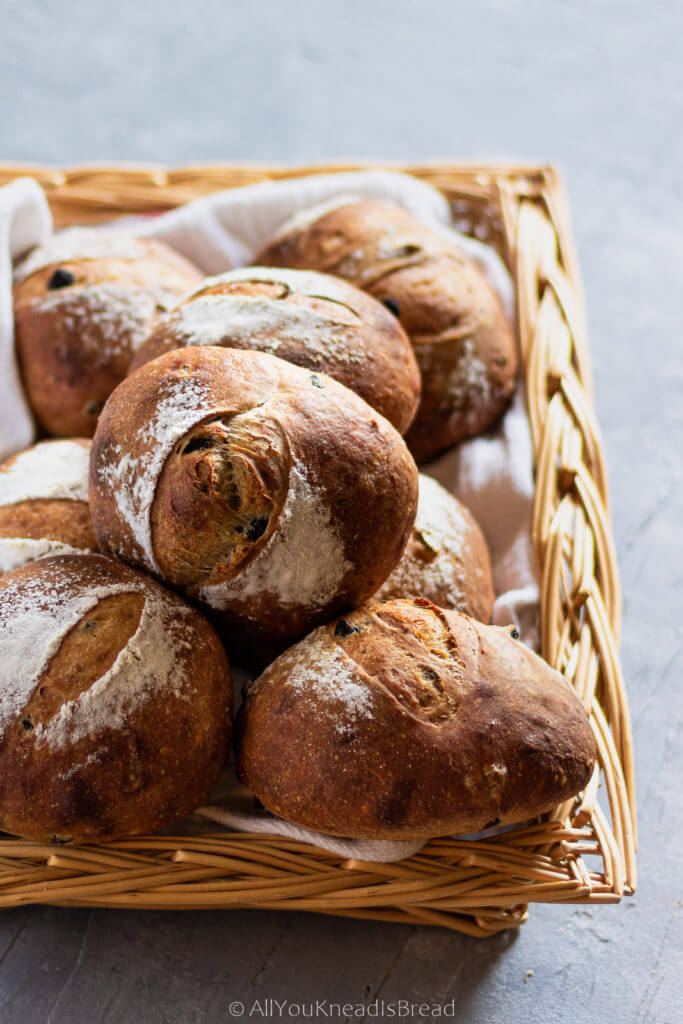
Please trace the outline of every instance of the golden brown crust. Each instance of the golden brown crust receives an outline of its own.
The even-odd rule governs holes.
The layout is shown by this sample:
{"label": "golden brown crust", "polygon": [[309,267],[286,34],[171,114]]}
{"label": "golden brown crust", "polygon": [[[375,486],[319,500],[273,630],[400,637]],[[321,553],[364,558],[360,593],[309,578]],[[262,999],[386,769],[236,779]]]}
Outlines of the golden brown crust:
{"label": "golden brown crust", "polygon": [[87,499],[87,469],[90,446],[89,440],[76,438],[65,441],[44,441],[11,457],[0,465],[0,575],[38,558],[64,551],[93,552],[97,551]]}
{"label": "golden brown crust", "polygon": [[193,811],[215,784],[227,757],[230,735],[231,689],[228,662],[213,629],[200,614],[148,578],[116,562],[97,555],[52,557],[21,568],[0,580],[0,619],[3,629],[3,663],[0,667],[0,824],[5,831],[43,841],[89,841],[160,830]]}
{"label": "golden brown crust", "polygon": [[257,257],[260,263],[301,268],[306,267],[337,275],[363,288],[395,310],[413,345],[422,377],[422,395],[419,410],[408,435],[408,444],[421,461],[465,438],[482,432],[502,414],[514,390],[517,365],[514,337],[500,300],[473,260],[397,206],[375,199],[341,205],[302,225],[284,231]]}
{"label": "golden brown crust", "polygon": [[595,759],[595,743],[582,705],[566,682],[508,632],[418,600],[368,605],[330,625],[320,628],[273,663],[253,685],[237,719],[239,775],[270,811],[295,822],[328,833],[363,838],[412,838],[466,833],[537,816],[581,790],[590,779]]}
{"label": "golden brown crust", "polygon": [[418,507],[415,522],[403,556],[393,572],[374,596],[374,600],[382,602],[402,598],[425,597],[439,607],[460,612],[486,623],[490,621],[495,598],[489,552],[481,529],[469,510],[432,478],[420,473]]}
{"label": "golden brown crust", "polygon": [[325,373],[357,393],[404,434],[414,417],[420,392],[420,376],[410,342],[395,317],[370,296],[342,280],[316,273],[262,268],[244,268],[208,280],[177,307],[160,318],[150,336],[133,357],[130,372],[167,351],[187,346],[212,345],[268,352],[304,368]]}
{"label": "golden brown crust", "polygon": [[9,506],[0,507],[0,538],[21,538],[54,540],[80,550],[93,552],[97,550],[88,505],[82,502],[59,499],[39,499],[19,503]]}
{"label": "golden brown crust", "polygon": [[148,334],[160,314],[174,305],[177,299],[202,279],[197,269],[160,242],[149,240],[129,240],[132,249],[126,254],[113,250],[112,255],[72,257],[42,264],[38,250],[25,262],[26,273],[20,267],[14,288],[16,348],[29,401],[42,428],[54,436],[91,436],[104,401],[125,375],[134,350]]}
{"label": "golden brown crust", "polygon": [[398,563],[415,516],[418,472],[400,436],[388,422],[351,391],[322,374],[313,374],[267,354],[212,347],[174,350],[141,367],[118,387],[104,409],[93,443],[90,476],[90,500],[96,537],[103,550],[146,568],[216,611],[233,651],[259,653],[261,662],[320,623],[371,596]]}

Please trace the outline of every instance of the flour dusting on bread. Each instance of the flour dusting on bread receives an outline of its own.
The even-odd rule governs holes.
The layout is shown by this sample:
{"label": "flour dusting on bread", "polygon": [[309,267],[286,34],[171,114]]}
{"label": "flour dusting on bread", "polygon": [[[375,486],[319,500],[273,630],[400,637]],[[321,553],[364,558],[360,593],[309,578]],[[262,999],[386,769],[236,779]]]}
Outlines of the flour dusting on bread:
{"label": "flour dusting on bread", "polygon": [[104,485],[111,488],[121,516],[128,526],[147,568],[159,572],[153,550],[151,524],[151,511],[159,475],[167,458],[176,442],[201,420],[217,411],[217,407],[209,399],[209,389],[196,379],[169,377],[161,381],[159,399],[151,420],[139,428],[138,437],[145,451],[137,458],[125,453],[117,446],[118,461],[100,462],[97,474]]}
{"label": "flour dusting on bread", "polygon": [[45,245],[34,250],[15,269],[14,276],[16,280],[21,280],[51,264],[87,259],[144,259],[148,254],[146,248],[135,239],[117,231],[75,227],[66,229],[54,235]]}
{"label": "flour dusting on bread", "polygon": [[49,556],[61,554],[84,554],[91,553],[87,550],[74,547],[61,541],[47,538],[0,537],[0,574],[8,573],[30,562]]}
{"label": "flour dusting on bread", "polygon": [[182,618],[192,614],[190,608],[174,601],[157,590],[149,588],[136,631],[119,652],[111,668],[74,699],[62,704],[57,714],[46,724],[37,725],[35,732],[36,743],[45,742],[53,748],[75,743],[86,737],[92,737],[105,730],[123,728],[129,715],[141,707],[156,693],[161,691],[180,700],[191,700],[180,658],[183,649],[191,649],[191,634],[183,628]]}
{"label": "flour dusting on bread", "polygon": [[224,609],[236,601],[262,595],[270,595],[283,607],[299,606],[307,608],[321,608],[333,598],[351,565],[344,556],[344,544],[318,489],[312,486],[302,466],[295,464],[290,470],[287,496],[276,528],[263,549],[231,581],[201,587],[199,597],[214,609]]}
{"label": "flour dusting on bread", "polygon": [[146,338],[158,309],[169,309],[177,300],[177,294],[162,288],[124,286],[98,283],[64,289],[46,295],[32,304],[35,313],[50,314],[58,311],[60,324],[69,335],[78,337],[80,346],[86,350],[91,348],[99,351],[99,362],[103,363],[118,355],[130,356]]}
{"label": "flour dusting on bread", "polygon": [[[307,365],[315,360],[323,368],[326,358],[359,362],[359,354],[355,352],[344,329],[348,325],[337,322],[328,314],[303,305],[261,295],[250,296],[235,294],[208,294],[199,296],[184,304],[170,314],[165,321],[171,334],[184,346],[220,344],[225,339],[237,346],[248,348],[255,344],[259,350],[278,356],[292,342],[305,347]],[[349,308],[345,306],[345,320],[349,319]]]}
{"label": "flour dusting on bread", "polygon": [[76,588],[73,575],[61,572],[59,562],[44,563],[45,570],[41,575],[27,579],[22,575],[5,577],[0,588],[0,634],[2,638],[2,656],[0,660],[0,731],[14,720],[26,704],[45,669],[66,635],[80,620],[104,598],[133,589],[119,584]]}
{"label": "flour dusting on bread", "polygon": [[0,812],[4,831],[38,841],[87,841],[159,831],[193,811],[216,784],[228,753],[231,728],[230,668],[220,642],[208,623],[190,606],[146,576],[102,555],[52,557],[25,567],[0,580],[0,634],[3,640],[0,668]]}
{"label": "flour dusting on bread", "polygon": [[[354,661],[340,648],[330,642],[328,627],[322,627],[301,644],[292,648],[277,660],[278,672],[286,681],[286,685],[295,690],[301,698],[322,703],[322,707],[329,710],[336,731],[345,734],[358,719],[373,719],[374,696]],[[252,694],[258,691],[260,680],[256,680],[251,689]]]}
{"label": "flour dusting on bread", "polygon": [[[191,646],[191,635],[185,620],[194,613],[190,608],[140,574],[130,581],[106,581],[107,561],[101,556],[88,556],[82,559],[57,559],[42,563],[42,573],[33,577],[18,576],[6,578],[0,588],[0,624],[3,640],[3,656],[0,660],[0,730],[6,728],[22,711],[67,634],[104,599],[127,593],[142,593],[146,600],[135,632],[118,654],[111,668],[72,701],[65,702],[47,723],[37,725],[34,731],[35,741],[60,746],[96,734],[104,729],[122,727],[128,714],[145,703],[151,695],[162,689],[183,700],[180,653]],[[93,583],[93,568],[100,560],[103,564],[102,583]]]}
{"label": "flour dusting on bread", "polygon": [[234,282],[247,282],[281,284],[288,292],[325,299],[347,307],[353,300],[353,287],[341,280],[331,275],[310,270],[303,270],[274,267],[248,266],[234,269],[223,274],[207,278],[196,290],[196,294],[213,287]]}
{"label": "flour dusting on bread", "polygon": [[0,468],[0,506],[7,506],[34,499],[70,499],[88,502],[88,469],[90,444],[69,440],[55,440],[40,443],[20,453]]}
{"label": "flour dusting on bread", "polygon": [[475,400],[486,402],[490,400],[492,392],[491,384],[485,364],[479,356],[476,346],[472,338],[465,338],[462,343],[460,359],[449,375],[448,381],[455,405],[471,403]]}
{"label": "flour dusting on bread", "polygon": [[441,605],[465,611],[466,599],[464,587],[463,545],[466,541],[465,514],[455,499],[431,477],[420,473],[418,507],[412,535],[420,545],[422,557],[417,557],[409,547],[392,573],[375,595],[375,600],[383,601],[399,596],[426,596],[433,600],[439,595]]}

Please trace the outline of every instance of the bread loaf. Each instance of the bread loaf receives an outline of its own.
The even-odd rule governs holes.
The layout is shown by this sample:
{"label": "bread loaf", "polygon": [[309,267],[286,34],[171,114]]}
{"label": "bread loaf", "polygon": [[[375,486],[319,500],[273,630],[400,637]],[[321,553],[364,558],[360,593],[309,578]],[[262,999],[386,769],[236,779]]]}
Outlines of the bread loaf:
{"label": "bread loaf", "polygon": [[241,778],[268,810],[289,820],[331,834],[370,839],[413,838],[465,833],[535,817],[580,791],[589,781],[596,757],[593,736],[582,705],[563,678],[504,629],[488,626],[455,612],[441,610],[424,600],[370,604],[316,631],[279,657],[251,686],[236,722],[238,763]]}
{"label": "bread loaf", "polygon": [[215,612],[231,652],[263,661],[316,626],[369,597],[389,575],[403,552],[416,513],[417,470],[400,436],[388,422],[351,391],[326,376],[309,372],[268,354],[215,347],[193,347],[170,352],[141,367],[116,389],[102,413],[92,447],[89,494],[96,538],[102,550],[148,570]]}
{"label": "bread loaf", "polygon": [[227,756],[230,737],[231,689],[228,662],[212,627],[199,613],[147,577],[100,555],[66,555],[47,558],[21,568],[0,579],[0,632],[3,638],[0,665],[0,826],[6,831],[43,841],[89,841],[162,829],[192,811],[215,785]]}
{"label": "bread loaf", "polygon": [[26,392],[38,422],[47,433],[58,436],[92,436],[98,416],[107,397],[125,375],[134,351],[148,334],[159,315],[174,305],[182,294],[201,281],[201,275],[192,265],[159,241],[130,238],[112,230],[71,228],[57,235],[46,246],[33,251],[15,272],[15,342]]}
{"label": "bread loaf", "polygon": [[0,575],[33,560],[47,555],[72,552],[93,552],[96,548],[88,504],[88,473],[90,442],[82,439],[43,441],[0,464]]}
{"label": "bread loaf", "polygon": [[346,282],[318,273],[268,268],[241,268],[207,280],[172,311],[160,318],[150,336],[133,357],[131,372],[158,355],[176,348],[199,345],[214,345],[267,352],[315,372],[324,372],[357,393],[403,433],[407,429],[416,411],[420,387],[419,373],[409,340],[394,316],[370,296]]}
{"label": "bread loaf", "polygon": [[499,418],[514,392],[517,363],[514,337],[500,300],[475,262],[448,240],[427,228],[402,208],[384,200],[341,200],[294,217],[257,258],[257,263],[318,270],[344,278],[381,300],[399,319],[413,345],[422,377],[422,394],[418,412],[406,438],[417,459],[425,460],[463,439],[481,433]]}
{"label": "bread loaf", "polygon": [[459,611],[486,623],[490,621],[495,596],[488,549],[481,530],[471,513],[453,496],[431,477],[420,473],[417,514],[406,549],[397,566],[375,595],[373,600],[384,601],[401,598],[424,597],[440,607]]}

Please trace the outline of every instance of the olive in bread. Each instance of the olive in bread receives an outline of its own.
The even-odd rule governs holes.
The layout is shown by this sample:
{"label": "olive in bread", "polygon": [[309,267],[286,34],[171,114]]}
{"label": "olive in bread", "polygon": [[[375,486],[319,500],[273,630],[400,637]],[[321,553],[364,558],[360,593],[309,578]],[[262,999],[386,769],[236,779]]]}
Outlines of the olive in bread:
{"label": "olive in bread", "polygon": [[426,460],[463,439],[480,433],[493,424],[505,409],[514,391],[517,365],[514,336],[500,299],[475,261],[444,237],[429,229],[401,207],[385,200],[341,200],[335,204],[324,204],[288,221],[257,258],[258,263],[323,271],[348,280],[384,303],[398,318],[412,342],[422,376],[422,394],[417,414],[407,435],[408,444],[418,460]]}
{"label": "olive in bread", "polygon": [[88,474],[90,441],[82,439],[43,441],[21,452],[0,464],[0,575],[37,558],[59,553],[96,551],[96,547],[88,504]]}
{"label": "olive in bread", "polygon": [[345,281],[323,274],[285,269],[244,267],[207,280],[172,311],[162,316],[132,360],[131,372],[149,360],[172,349],[200,345],[214,345],[267,352],[315,372],[323,372],[350,388],[390,421],[401,434],[407,430],[417,409],[420,387],[419,371],[409,340],[395,317],[378,301]]}
{"label": "olive in bread", "polygon": [[350,390],[325,375],[313,373],[265,353],[208,346],[174,350],[142,366],[115,389],[101,416],[92,446],[89,494],[95,534],[102,551],[144,568],[213,611],[232,653],[261,661],[375,592],[399,561],[415,518],[418,471],[400,435],[387,421]]}
{"label": "olive in bread", "polygon": [[505,629],[485,625],[456,612],[442,610],[424,600],[396,601],[364,607],[318,630],[283,654],[251,685],[236,722],[239,776],[269,811],[294,822],[330,834],[370,839],[406,839],[468,833],[537,816],[582,790],[592,774],[597,751],[583,705],[565,680]]}
{"label": "olive in bread", "polygon": [[375,601],[386,601],[399,598],[424,597],[443,608],[456,610],[485,622],[490,622],[495,597],[488,547],[478,524],[468,509],[434,479],[421,473],[419,477],[419,493],[417,514],[406,549],[395,569],[374,596]]}
{"label": "olive in bread", "polygon": [[201,274],[193,265],[158,240],[131,238],[113,230],[72,228],[55,235],[47,245],[35,250],[16,268],[14,289],[15,343],[27,396],[37,420],[48,435],[91,437],[104,401],[126,373],[135,348],[146,338],[159,315],[172,307],[184,293],[201,282]]}
{"label": "olive in bread", "polygon": [[212,626],[194,609],[146,576],[100,555],[59,555],[29,564],[0,579],[0,632],[3,638],[0,665],[0,827],[7,832],[43,841],[92,841],[161,830],[194,810],[216,784],[228,754],[231,728],[231,688],[228,661]]}

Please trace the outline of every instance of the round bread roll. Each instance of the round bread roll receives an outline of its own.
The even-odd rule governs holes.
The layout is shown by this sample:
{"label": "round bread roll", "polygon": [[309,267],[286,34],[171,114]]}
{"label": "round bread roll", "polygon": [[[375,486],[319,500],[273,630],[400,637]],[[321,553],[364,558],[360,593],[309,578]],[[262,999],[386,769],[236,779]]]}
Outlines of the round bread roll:
{"label": "round bread roll", "polygon": [[84,553],[96,551],[96,546],[88,504],[88,473],[90,441],[81,439],[43,441],[0,464],[0,576],[45,555],[74,552]]}
{"label": "round bread roll", "polygon": [[92,436],[104,401],[126,373],[134,351],[146,337],[159,315],[173,306],[184,293],[201,281],[200,271],[161,242],[149,239],[135,239],[110,230],[73,228],[56,235],[45,247],[33,251],[15,272],[15,340],[21,370],[30,404],[41,426],[47,433],[57,436]]}
{"label": "round bread roll", "polygon": [[241,268],[207,280],[171,312],[161,317],[152,333],[133,358],[131,372],[149,360],[172,349],[203,344],[264,351],[312,371],[326,373],[362,397],[402,433],[406,431],[417,409],[421,380],[411,345],[397,320],[377,300],[342,280],[318,273],[271,268]]}
{"label": "round bread roll", "polygon": [[141,367],[116,389],[102,413],[92,447],[89,494],[96,539],[103,550],[151,572],[216,612],[231,651],[258,664],[319,624],[364,600],[377,590],[400,559],[414,520],[417,500],[417,469],[398,432],[359,397],[329,377],[311,372],[264,353],[214,347],[196,347],[174,350]]}
{"label": "round bread roll", "polygon": [[582,704],[564,679],[505,629],[493,627],[419,599],[368,605],[316,631],[279,657],[248,689],[236,726],[239,776],[268,810],[283,818],[330,834],[369,839],[407,839],[465,833],[535,817],[582,790],[590,778],[595,760],[595,743]]}
{"label": "round bread roll", "polygon": [[382,602],[400,598],[424,597],[442,608],[456,610],[486,623],[490,622],[495,597],[488,548],[480,528],[468,509],[431,477],[420,473],[417,514],[409,540],[403,555],[395,569],[374,596],[374,600]]}
{"label": "round bread roll", "polygon": [[337,275],[373,294],[397,316],[412,342],[422,377],[422,394],[418,412],[406,437],[410,448],[419,460],[425,460],[465,438],[481,433],[496,421],[504,411],[514,391],[517,363],[514,336],[500,299],[476,263],[445,238],[427,228],[402,208],[387,201],[344,199],[315,208],[287,223],[259,256],[257,262],[272,265],[313,269]]}
{"label": "round bread roll", "polygon": [[5,831],[42,841],[91,841],[160,830],[193,811],[216,784],[229,751],[232,694],[228,661],[214,630],[199,613],[147,577],[100,555],[66,555],[42,559],[0,579],[0,631],[3,639],[0,666],[0,826]]}

